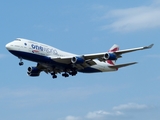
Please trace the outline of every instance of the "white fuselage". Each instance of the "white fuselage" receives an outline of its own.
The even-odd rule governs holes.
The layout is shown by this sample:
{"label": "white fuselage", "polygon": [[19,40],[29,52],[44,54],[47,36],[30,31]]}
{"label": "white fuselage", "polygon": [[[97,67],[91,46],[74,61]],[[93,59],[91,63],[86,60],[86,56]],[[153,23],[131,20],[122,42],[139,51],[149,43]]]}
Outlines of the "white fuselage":
{"label": "white fuselage", "polygon": [[[78,55],[62,51],[58,49],[48,45],[33,41],[20,38],[17,39],[7,44],[6,47],[11,53],[20,58],[36,62],[38,63],[53,64],[56,66],[57,65],[58,67],[62,65],[63,66],[65,66],[65,64],[60,63],[57,61],[52,60],[49,58],[56,58],[72,56],[76,56]],[[92,60],[97,64],[90,67],[83,71],[79,71],[82,72],[90,73],[95,72],[104,72],[111,71],[115,71],[117,70],[109,67],[109,63],[105,62],[101,62],[98,60]]]}

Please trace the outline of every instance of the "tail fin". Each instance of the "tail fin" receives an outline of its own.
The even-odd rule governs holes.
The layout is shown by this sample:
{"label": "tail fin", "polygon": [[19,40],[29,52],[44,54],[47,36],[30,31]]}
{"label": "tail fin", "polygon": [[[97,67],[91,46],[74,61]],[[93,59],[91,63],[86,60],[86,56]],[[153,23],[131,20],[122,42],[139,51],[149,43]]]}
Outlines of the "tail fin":
{"label": "tail fin", "polygon": [[[114,52],[119,50],[119,46],[115,44],[109,49],[108,53],[109,52]],[[106,62],[111,65],[115,65],[116,61],[114,60],[107,60]]]}

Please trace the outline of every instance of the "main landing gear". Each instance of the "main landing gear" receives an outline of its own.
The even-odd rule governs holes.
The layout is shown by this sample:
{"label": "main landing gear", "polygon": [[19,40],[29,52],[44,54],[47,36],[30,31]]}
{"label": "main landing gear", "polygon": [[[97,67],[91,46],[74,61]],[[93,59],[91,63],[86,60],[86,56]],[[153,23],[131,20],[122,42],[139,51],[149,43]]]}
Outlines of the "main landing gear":
{"label": "main landing gear", "polygon": [[71,71],[71,73],[70,71],[68,75],[66,72],[61,75],[64,77],[69,77],[69,75],[75,76],[77,73],[77,71]]}
{"label": "main landing gear", "polygon": [[69,72],[70,75],[75,76],[77,73],[77,71],[76,71]]}
{"label": "main landing gear", "polygon": [[57,78],[57,75],[53,75],[52,77],[53,79]]}
{"label": "main landing gear", "polygon": [[22,58],[18,58],[20,59],[19,65],[21,66],[25,64],[22,62]]}
{"label": "main landing gear", "polygon": [[69,73],[68,75],[66,72],[61,75],[64,77],[69,77]]}
{"label": "main landing gear", "polygon": [[[69,75],[74,76],[77,74],[77,71],[70,71],[72,72],[67,72],[69,73],[65,72],[61,75],[66,78],[67,77],[69,77]],[[51,74],[53,79],[57,78],[57,76],[55,72],[52,72]]]}
{"label": "main landing gear", "polygon": [[57,76],[54,71],[53,73],[51,73],[53,79],[57,78]]}

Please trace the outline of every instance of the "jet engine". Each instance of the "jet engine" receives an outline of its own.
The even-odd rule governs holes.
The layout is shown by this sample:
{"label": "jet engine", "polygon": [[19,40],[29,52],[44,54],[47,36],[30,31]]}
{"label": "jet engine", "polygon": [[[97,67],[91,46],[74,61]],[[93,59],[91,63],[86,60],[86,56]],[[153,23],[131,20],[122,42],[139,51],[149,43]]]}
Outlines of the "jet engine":
{"label": "jet engine", "polygon": [[117,58],[116,54],[112,53],[108,53],[104,54],[104,57],[102,57],[106,60],[117,60]]}
{"label": "jet engine", "polygon": [[81,64],[85,62],[84,58],[82,57],[73,57],[71,60],[72,63],[75,64]]}
{"label": "jet engine", "polygon": [[40,70],[36,67],[28,67],[28,72],[27,73],[28,75],[33,77],[41,75],[40,74]]}

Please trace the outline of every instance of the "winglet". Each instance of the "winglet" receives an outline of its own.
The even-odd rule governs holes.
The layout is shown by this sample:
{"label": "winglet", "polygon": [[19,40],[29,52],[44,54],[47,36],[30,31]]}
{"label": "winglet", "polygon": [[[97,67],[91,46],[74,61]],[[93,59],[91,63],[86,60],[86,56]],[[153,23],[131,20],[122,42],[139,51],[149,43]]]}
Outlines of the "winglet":
{"label": "winglet", "polygon": [[151,44],[151,45],[144,47],[144,49],[148,49],[152,48],[154,44]]}

